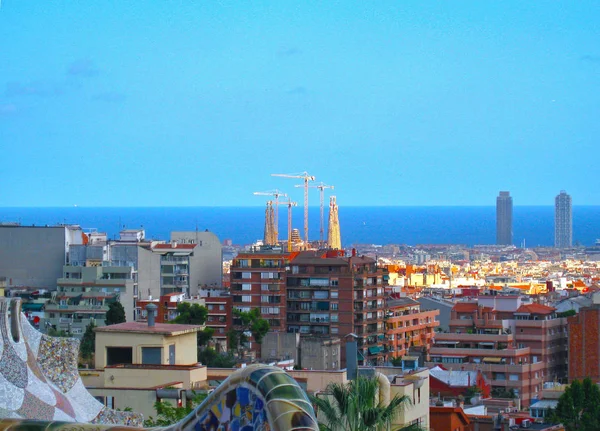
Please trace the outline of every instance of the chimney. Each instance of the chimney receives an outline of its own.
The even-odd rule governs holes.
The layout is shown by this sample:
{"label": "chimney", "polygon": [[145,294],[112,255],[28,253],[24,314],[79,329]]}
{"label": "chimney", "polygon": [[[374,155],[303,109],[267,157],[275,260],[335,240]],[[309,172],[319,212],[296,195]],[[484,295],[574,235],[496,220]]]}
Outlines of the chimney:
{"label": "chimney", "polygon": [[347,380],[354,380],[357,378],[358,370],[358,361],[357,336],[353,333],[349,333],[351,334],[346,335],[346,364]]}
{"label": "chimney", "polygon": [[352,248],[352,257],[355,257],[356,255],[356,249],[354,248]]}
{"label": "chimney", "polygon": [[154,327],[155,325],[155,312],[158,307],[155,304],[151,303],[146,306],[146,308],[148,316],[148,326],[150,327]]}

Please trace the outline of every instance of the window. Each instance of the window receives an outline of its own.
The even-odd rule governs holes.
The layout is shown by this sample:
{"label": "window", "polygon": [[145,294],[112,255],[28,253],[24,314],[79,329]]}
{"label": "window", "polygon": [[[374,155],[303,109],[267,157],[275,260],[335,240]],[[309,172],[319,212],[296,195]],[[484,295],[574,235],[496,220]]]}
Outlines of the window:
{"label": "window", "polygon": [[331,279],[330,281],[330,285],[333,286],[338,286],[339,284],[339,283],[338,279]]}
{"label": "window", "polygon": [[338,291],[336,290],[334,291],[332,291],[330,292],[331,298],[338,298]]}
{"label": "window", "polygon": [[242,272],[242,279],[251,279],[251,274],[253,273],[249,272]]}
{"label": "window", "polygon": [[331,310],[336,311],[334,310],[338,310],[338,303],[332,303],[330,304],[331,306]]}
{"label": "window", "polygon": [[249,291],[252,289],[252,285],[249,283],[242,283],[242,290]]}
{"label": "window", "polygon": [[338,322],[338,315],[336,312],[335,314],[331,314],[330,316],[331,320],[331,322]]}
{"label": "window", "polygon": [[132,347],[106,347],[106,355],[107,366],[121,364],[132,364]]}
{"label": "window", "polygon": [[509,380],[512,381],[519,381],[519,376],[516,374],[510,374],[509,376]]}
{"label": "window", "polygon": [[224,311],[225,309],[225,305],[219,305],[219,309],[220,311]]}
{"label": "window", "polygon": [[337,327],[331,327],[330,330],[331,330],[331,334],[338,334],[339,330],[339,328]]}
{"label": "window", "polygon": [[142,347],[142,364],[146,364],[161,365],[162,363],[162,347]]}
{"label": "window", "polygon": [[252,300],[252,296],[250,295],[242,295],[242,302],[251,302]]}

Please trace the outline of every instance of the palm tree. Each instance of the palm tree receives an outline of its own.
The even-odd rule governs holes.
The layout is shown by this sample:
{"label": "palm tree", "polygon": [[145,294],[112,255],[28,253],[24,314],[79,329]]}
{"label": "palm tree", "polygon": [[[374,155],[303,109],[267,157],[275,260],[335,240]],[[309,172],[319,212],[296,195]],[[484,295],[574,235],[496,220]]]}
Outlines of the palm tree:
{"label": "palm tree", "polygon": [[[312,401],[321,414],[320,431],[386,431],[391,430],[393,421],[404,407],[411,402],[409,397],[396,395],[387,405],[379,400],[379,382],[374,378],[359,377],[345,384],[332,383],[328,385],[324,397],[311,396]],[[419,427],[411,426],[399,429],[406,430],[415,430]]]}

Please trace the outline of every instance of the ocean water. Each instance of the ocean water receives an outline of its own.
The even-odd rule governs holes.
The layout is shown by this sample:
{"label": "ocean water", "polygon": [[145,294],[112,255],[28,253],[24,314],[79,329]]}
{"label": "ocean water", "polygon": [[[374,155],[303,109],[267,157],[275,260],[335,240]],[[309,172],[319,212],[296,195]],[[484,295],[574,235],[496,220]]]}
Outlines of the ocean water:
{"label": "ocean water", "polygon": [[[94,228],[114,238],[120,229],[144,227],[148,238],[168,239],[171,230],[209,230],[217,234],[221,240],[232,239],[235,244],[248,244],[263,237],[264,221],[264,207],[127,207],[123,208],[105,207],[21,208],[0,207],[0,222],[20,221],[24,225],[41,225],[61,223],[79,224],[84,228]],[[342,241],[345,246],[358,243],[381,244],[493,244],[495,240],[495,206],[476,206],[472,207],[343,207],[339,208]],[[520,245],[524,239],[527,246],[552,246],[554,239],[554,206],[515,206],[513,217],[514,244]],[[573,206],[573,241],[585,245],[592,245],[600,235],[600,206]],[[320,212],[318,207],[309,207],[309,235],[311,240],[319,239],[320,227]],[[293,211],[293,227],[298,228],[303,236],[303,209],[297,206]],[[279,215],[280,237],[287,237],[287,208],[281,207]],[[325,214],[325,237],[327,226],[327,208]]]}

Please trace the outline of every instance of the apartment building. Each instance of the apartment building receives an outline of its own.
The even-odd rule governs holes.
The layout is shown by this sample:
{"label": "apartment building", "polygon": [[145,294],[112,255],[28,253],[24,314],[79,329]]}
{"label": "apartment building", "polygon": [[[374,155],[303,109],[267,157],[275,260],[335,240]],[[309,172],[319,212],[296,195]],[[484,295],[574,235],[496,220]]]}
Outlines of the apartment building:
{"label": "apartment building", "polygon": [[[230,270],[231,284],[232,306],[242,311],[249,311],[255,308],[260,308],[262,317],[268,320],[272,331],[286,332],[286,315],[285,292],[286,268],[289,264],[290,254],[283,251],[282,247],[258,247],[248,251],[239,253],[232,263]],[[237,319],[233,319],[233,325],[238,324]]]}
{"label": "apartment building", "polygon": [[[378,268],[375,259],[356,255],[346,256],[343,250],[328,250],[326,251],[308,251],[296,253],[291,257],[286,276],[287,299],[287,331],[292,333],[296,332],[304,336],[333,336],[341,339],[350,334],[356,334],[357,340],[359,363],[363,365],[383,365],[388,354],[384,351],[386,330],[385,325],[386,296],[385,287],[387,283],[383,269]],[[345,349],[342,348],[341,366],[345,366]]]}
{"label": "apartment building", "polygon": [[441,364],[445,367],[465,370],[482,371],[492,383],[492,395],[503,392],[520,398],[523,406],[528,406],[541,390],[544,381],[566,379],[567,330],[565,318],[557,318],[554,308],[534,303],[524,303],[519,296],[480,296],[474,302],[459,302],[452,309],[448,333],[438,333],[435,337],[435,345],[430,349],[431,364]]}
{"label": "apartment building", "polygon": [[388,297],[386,301],[387,311],[385,315],[386,337],[385,335],[383,351],[388,354],[386,359],[400,358],[408,354],[410,348],[419,348],[428,358],[428,354],[435,338],[435,329],[440,325],[438,318],[440,312],[438,309],[426,310],[421,310],[421,304],[413,299],[406,297],[401,297],[397,296]]}
{"label": "apartment building", "polygon": [[50,327],[65,331],[78,338],[82,336],[91,321],[97,326],[104,326],[106,316],[110,303],[119,301],[125,309],[127,321],[133,321],[134,315],[134,284],[133,269],[129,267],[91,266],[68,266],[63,266],[63,277],[56,280],[57,290],[52,293],[52,297],[45,306],[45,316],[40,323],[40,328],[45,332]]}
{"label": "apartment building", "polygon": [[56,280],[62,276],[62,267],[69,263],[69,245],[74,244],[83,244],[84,237],[81,227],[74,225],[40,226],[23,226],[17,223],[0,223],[0,277],[6,277],[6,288],[10,289],[16,287],[53,289],[56,284]]}

